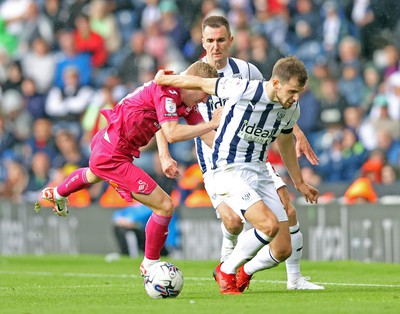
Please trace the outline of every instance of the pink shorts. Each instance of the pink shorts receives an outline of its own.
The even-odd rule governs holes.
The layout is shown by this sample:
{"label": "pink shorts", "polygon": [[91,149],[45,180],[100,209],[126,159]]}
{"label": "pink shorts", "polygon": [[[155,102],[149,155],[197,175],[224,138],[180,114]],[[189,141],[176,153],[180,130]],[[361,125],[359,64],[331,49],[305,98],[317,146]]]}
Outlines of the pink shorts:
{"label": "pink shorts", "polygon": [[119,194],[122,198],[129,202],[133,202],[133,198],[131,192],[139,194],[149,194],[156,188],[157,184],[145,171],[133,164],[133,157],[128,154],[123,154],[115,149],[113,145],[104,138],[105,130],[100,130],[94,137],[91,144],[91,156],[89,162],[89,166],[91,170],[95,175],[109,183]]}

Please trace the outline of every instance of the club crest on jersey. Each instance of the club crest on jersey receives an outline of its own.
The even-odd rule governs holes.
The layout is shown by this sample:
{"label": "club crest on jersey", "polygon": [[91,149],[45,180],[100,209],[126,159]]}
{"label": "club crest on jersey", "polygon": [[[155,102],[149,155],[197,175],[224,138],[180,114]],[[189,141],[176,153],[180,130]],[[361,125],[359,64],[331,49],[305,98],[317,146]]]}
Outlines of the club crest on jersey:
{"label": "club crest on jersey", "polygon": [[277,116],[277,120],[280,121],[285,117],[286,111],[285,109],[282,109],[278,111]]}
{"label": "club crest on jersey", "polygon": [[165,103],[165,108],[168,113],[175,113],[176,111],[176,105],[175,101],[171,98],[166,98]]}

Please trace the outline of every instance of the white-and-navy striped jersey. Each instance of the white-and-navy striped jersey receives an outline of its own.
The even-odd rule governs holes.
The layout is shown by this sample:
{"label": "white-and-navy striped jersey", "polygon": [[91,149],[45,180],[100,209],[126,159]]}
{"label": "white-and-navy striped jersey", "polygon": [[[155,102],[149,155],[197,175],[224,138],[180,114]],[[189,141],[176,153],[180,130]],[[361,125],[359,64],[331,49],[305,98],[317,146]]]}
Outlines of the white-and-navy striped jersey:
{"label": "white-and-navy striped jersey", "polygon": [[[260,71],[251,63],[235,58],[228,58],[227,65],[222,69],[218,70],[220,77],[233,77],[254,80],[264,80]],[[203,173],[212,168],[212,154],[213,150],[209,147],[198,137],[194,139],[196,147],[197,157],[199,165]],[[215,96],[210,96],[207,101],[207,103],[200,103],[198,107],[201,114],[206,122],[210,121],[214,110],[224,105],[225,100]],[[206,57],[201,60],[207,63]]]}
{"label": "white-and-navy striped jersey", "polygon": [[259,161],[266,162],[267,158],[266,150],[269,144],[274,141],[281,132],[289,134],[300,116],[300,108],[298,102],[294,103],[289,109],[284,109],[281,104],[271,101],[268,97],[265,86],[267,82],[256,81],[234,78],[219,78],[216,87],[216,95],[221,98],[226,100],[224,109],[220,124],[217,130],[212,157],[213,161],[213,169],[225,164],[249,162]]}

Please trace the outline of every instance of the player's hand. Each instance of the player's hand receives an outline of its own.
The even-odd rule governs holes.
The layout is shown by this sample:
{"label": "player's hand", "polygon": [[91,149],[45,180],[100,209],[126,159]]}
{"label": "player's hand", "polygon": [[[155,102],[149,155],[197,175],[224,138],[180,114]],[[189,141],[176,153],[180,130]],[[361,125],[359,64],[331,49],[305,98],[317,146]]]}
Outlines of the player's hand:
{"label": "player's hand", "polygon": [[172,179],[180,177],[181,173],[179,169],[178,168],[178,163],[171,157],[160,157],[160,161],[162,170],[163,172],[167,177]]}
{"label": "player's hand", "polygon": [[304,154],[309,162],[313,165],[318,165],[319,163],[319,159],[313,150],[309,142],[305,136],[302,132],[301,135],[297,135],[296,138],[296,152],[297,158],[300,158],[302,154]]}
{"label": "player's hand", "polygon": [[212,118],[210,122],[214,124],[215,125],[214,129],[218,128],[221,118],[223,110],[223,107],[220,107],[214,110]]}
{"label": "player's hand", "polygon": [[158,71],[154,79],[155,82],[159,85],[163,85],[163,76],[167,75],[171,75],[174,74],[173,70],[162,70],[162,69]]}
{"label": "player's hand", "polygon": [[306,201],[312,204],[318,204],[319,192],[317,189],[310,185],[306,183],[303,183],[299,185],[296,185],[296,189],[303,194],[304,197]]}

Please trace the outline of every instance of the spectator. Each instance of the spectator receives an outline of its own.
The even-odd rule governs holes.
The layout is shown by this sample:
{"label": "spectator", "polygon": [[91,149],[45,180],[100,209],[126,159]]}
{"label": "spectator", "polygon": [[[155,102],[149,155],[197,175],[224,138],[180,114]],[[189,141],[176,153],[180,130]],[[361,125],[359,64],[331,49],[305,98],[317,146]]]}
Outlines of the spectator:
{"label": "spectator", "polygon": [[46,15],[50,22],[52,26],[52,28],[56,37],[58,36],[60,31],[66,26],[68,18],[68,12],[66,6],[62,6],[62,1],[58,0],[45,0],[44,6],[43,9],[43,13]]}
{"label": "spectator", "polygon": [[358,107],[362,105],[363,96],[361,92],[353,92],[356,91],[363,91],[365,87],[364,83],[359,72],[359,68],[354,64],[347,64],[342,67],[341,74],[337,84],[339,93],[343,96],[349,106],[356,106]]}
{"label": "spectator", "polygon": [[373,141],[374,145],[373,147],[376,148],[377,144],[376,134],[376,130],[381,129],[386,131],[396,140],[400,140],[400,122],[390,118],[388,108],[388,102],[384,94],[378,94],[375,98],[369,115],[363,124],[375,131],[369,134],[371,141]]}
{"label": "spectator", "polygon": [[38,37],[33,40],[31,45],[31,49],[22,57],[21,63],[24,76],[29,77],[34,80],[37,87],[38,93],[47,93],[50,89],[53,83],[56,64],[56,60],[54,54],[49,51],[49,46],[43,38]]}
{"label": "spectator", "polygon": [[19,91],[12,89],[8,89],[4,94],[2,100],[1,107],[1,111],[5,120],[6,128],[11,131],[13,135],[17,142],[15,147],[18,153],[18,147],[30,136],[32,128],[32,118],[30,114],[25,110],[24,105],[24,101],[23,97]]}
{"label": "spectator", "polygon": [[91,63],[94,69],[102,68],[106,63],[108,54],[106,49],[105,44],[103,37],[91,30],[88,16],[81,14],[76,17],[75,23],[76,29],[74,32],[74,37],[75,45],[77,52],[82,53],[89,53],[91,57]]}
{"label": "spectator", "polygon": [[383,185],[391,185],[397,182],[399,178],[398,173],[398,171],[396,171],[396,168],[390,165],[384,165],[381,170],[382,182]]}
{"label": "spectator", "polygon": [[5,163],[6,175],[4,181],[0,181],[0,197],[7,199],[13,202],[20,203],[24,200],[22,196],[25,189],[28,183],[28,175],[25,168],[21,163],[16,160],[10,159],[3,161]]}
{"label": "spectator", "polygon": [[391,119],[398,121],[400,120],[400,71],[394,73],[387,79],[386,90],[386,96],[388,103],[388,113]]}
{"label": "spectator", "polygon": [[4,158],[4,157],[8,155],[12,155],[15,142],[15,138],[12,132],[6,127],[6,123],[5,119],[6,119],[1,113],[0,115],[0,160]]}
{"label": "spectator", "polygon": [[98,34],[103,38],[107,52],[110,54],[117,52],[120,48],[122,43],[121,35],[115,15],[111,13],[110,7],[110,3],[104,0],[91,0],[89,8],[89,20],[92,31]]}
{"label": "spectator", "polygon": [[137,87],[150,80],[150,78],[153,78],[158,67],[157,61],[155,57],[147,51],[146,44],[146,35],[143,31],[138,31],[133,33],[130,41],[129,52],[118,67],[118,73],[121,78],[123,84],[129,85],[132,89]]}
{"label": "spectator", "polygon": [[269,41],[266,36],[261,33],[256,33],[251,36],[251,40],[250,45],[251,45],[250,58],[249,62],[254,64],[260,71],[264,77],[269,77],[272,72],[272,68],[276,61],[284,56],[278,49],[271,45]]}
{"label": "spectator", "polygon": [[93,93],[93,89],[89,86],[84,86],[80,85],[80,78],[78,69],[74,67],[69,67],[64,69],[63,75],[62,88],[55,86],[51,89],[48,95],[45,108],[47,115],[54,121],[53,128],[56,131],[60,129],[67,129],[78,137],[82,137],[82,132],[81,117],[91,100]]}
{"label": "spectator", "polygon": [[2,92],[4,93],[6,90],[11,89],[21,92],[21,84],[24,77],[22,72],[21,63],[18,61],[13,60],[8,66],[7,71],[7,77],[6,81],[2,84],[1,85]]}
{"label": "spectator", "polygon": [[322,6],[322,43],[325,55],[331,59],[336,59],[337,55],[337,49],[339,41],[346,35],[349,33],[349,29],[347,21],[344,17],[339,11],[338,4],[334,1],[330,0],[324,2]]}
{"label": "spectator", "polygon": [[190,33],[190,37],[185,44],[182,50],[182,52],[184,56],[188,62],[192,63],[200,59],[204,52],[204,49],[202,45],[202,34],[201,25],[194,23],[191,29]]}
{"label": "spectator", "polygon": [[327,78],[321,82],[321,96],[320,100],[321,108],[319,119],[319,126],[322,128],[332,125],[342,125],[344,121],[344,110],[348,105],[344,97],[338,92],[337,81],[333,78]]}
{"label": "spectator", "polygon": [[178,8],[174,0],[162,0],[159,5],[160,15],[160,28],[162,32],[168,36],[175,46],[177,48],[181,51],[185,42],[189,39],[189,34],[183,26],[182,18]]}
{"label": "spectator", "polygon": [[381,149],[372,150],[368,158],[364,163],[361,168],[361,176],[364,177],[368,178],[374,183],[380,184],[382,181],[382,169],[384,166],[386,162],[385,152]]}
{"label": "spectator", "polygon": [[22,56],[27,52],[32,42],[36,37],[40,37],[44,39],[49,46],[53,46],[55,39],[54,31],[51,22],[49,18],[39,10],[38,4],[32,2],[29,6],[27,11],[24,16],[23,27],[18,36],[19,40],[19,55]]}
{"label": "spectator", "polygon": [[45,107],[46,95],[38,92],[36,86],[35,80],[29,78],[25,78],[22,82],[21,89],[22,89],[22,93],[25,99],[25,103],[26,109],[30,114],[34,120],[41,118],[46,118],[47,116],[45,111]]}
{"label": "spectator", "polygon": [[373,104],[374,99],[380,92],[381,80],[381,76],[378,70],[373,64],[368,64],[364,67],[363,72],[364,88],[362,94],[362,101],[361,105],[364,112],[369,112]]}
{"label": "spectator", "polygon": [[388,164],[389,164],[395,167],[399,167],[400,165],[400,142],[399,140],[395,140],[390,133],[386,130],[382,129],[379,129],[375,132],[377,132],[377,147],[383,151],[384,151]]}
{"label": "spectator", "polygon": [[29,178],[28,183],[25,189],[23,194],[26,201],[31,202],[36,202],[38,193],[49,183],[50,179],[50,175],[51,163],[49,155],[43,151],[37,151],[33,156],[29,170]]}
{"label": "spectator", "polygon": [[88,167],[88,159],[82,152],[80,148],[79,143],[77,139],[73,134],[68,131],[64,129],[65,130],[59,130],[56,134],[56,144],[59,152],[53,161],[53,168],[62,168],[64,173],[65,177],[69,175],[74,169],[81,167]]}
{"label": "spectator", "polygon": [[57,58],[54,79],[54,85],[60,88],[64,88],[63,73],[66,68],[71,67],[75,67],[79,74],[79,85],[89,85],[91,82],[92,71],[93,69],[91,62],[91,56],[87,53],[79,53],[76,48],[74,35],[71,31],[63,30],[59,35],[58,39],[58,43],[61,50],[56,56]]}
{"label": "spectator", "polygon": [[24,146],[24,160],[29,164],[31,163],[34,155],[38,152],[45,152],[49,157],[52,162],[57,155],[58,151],[52,131],[52,122],[48,119],[44,118],[40,118],[35,120],[33,124],[33,134],[25,141]]}
{"label": "spectator", "polygon": [[2,19],[0,17],[0,47],[3,52],[8,56],[13,56],[16,54],[18,46],[18,40],[16,36],[8,32],[6,28],[6,22]]}

